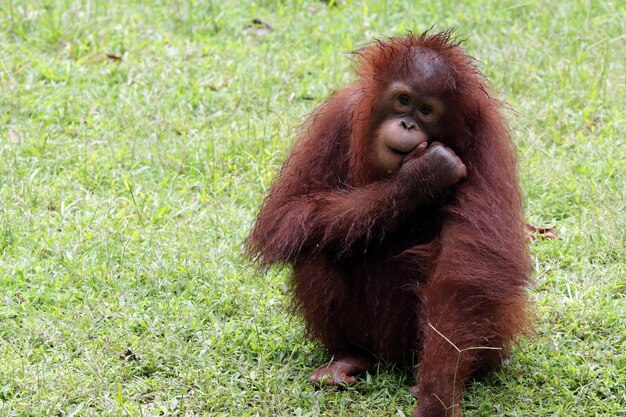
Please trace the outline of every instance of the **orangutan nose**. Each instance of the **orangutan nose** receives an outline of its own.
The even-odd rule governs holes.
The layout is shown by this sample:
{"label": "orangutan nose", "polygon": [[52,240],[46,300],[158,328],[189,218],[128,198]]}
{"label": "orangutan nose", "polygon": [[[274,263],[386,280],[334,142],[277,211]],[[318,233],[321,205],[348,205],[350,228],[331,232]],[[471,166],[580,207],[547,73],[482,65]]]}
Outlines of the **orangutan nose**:
{"label": "orangutan nose", "polygon": [[406,129],[408,130],[415,129],[417,125],[416,125],[415,121],[414,121],[410,119],[406,118],[401,120],[401,126]]}

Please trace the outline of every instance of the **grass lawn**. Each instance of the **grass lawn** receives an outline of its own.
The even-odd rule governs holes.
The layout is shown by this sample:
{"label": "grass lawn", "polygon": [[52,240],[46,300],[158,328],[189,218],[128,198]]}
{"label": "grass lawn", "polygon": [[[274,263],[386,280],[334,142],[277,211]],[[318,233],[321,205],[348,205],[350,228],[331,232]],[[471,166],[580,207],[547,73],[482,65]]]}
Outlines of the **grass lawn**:
{"label": "grass lawn", "polygon": [[[316,0],[255,1],[1,0],[0,11],[0,416],[409,416],[416,401],[408,391],[411,375],[381,370],[349,389],[316,389],[307,382],[308,371],[329,358],[320,347],[304,338],[301,320],[288,314],[288,270],[276,268],[260,275],[241,257],[242,244],[264,193],[289,149],[295,128],[319,101],[353,78],[348,53],[372,38],[414,30],[456,28],[467,50],[478,58],[497,92],[511,105],[507,115],[518,149],[528,222],[556,227],[561,239],[530,242],[536,281],[531,291],[536,313],[537,337],[523,341],[502,371],[476,382],[465,394],[465,416],[626,416],[626,4],[616,0],[442,2],[350,1],[335,7]],[[256,17],[271,24],[271,30],[251,23]]]}

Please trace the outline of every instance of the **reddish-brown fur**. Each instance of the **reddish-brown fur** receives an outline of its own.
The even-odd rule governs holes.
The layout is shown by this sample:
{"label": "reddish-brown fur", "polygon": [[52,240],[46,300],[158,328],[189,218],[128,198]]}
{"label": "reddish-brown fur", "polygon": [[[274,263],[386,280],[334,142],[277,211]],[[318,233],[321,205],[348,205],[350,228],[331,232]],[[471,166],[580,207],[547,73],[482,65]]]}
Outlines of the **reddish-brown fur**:
{"label": "reddish-brown fur", "polygon": [[[447,33],[410,35],[376,42],[358,51],[358,80],[328,99],[310,116],[293,150],[270,189],[246,244],[248,249],[265,267],[276,262],[293,266],[293,287],[296,303],[304,317],[310,334],[323,343],[335,357],[367,357],[403,364],[419,363],[417,416],[459,416],[463,386],[472,374],[497,367],[515,336],[526,329],[527,286],[529,273],[514,150],[496,100],[473,61]],[[445,134],[435,139],[453,150],[467,168],[467,176],[428,204],[417,204],[390,188],[402,186],[379,172],[368,142],[379,120],[374,108],[381,86],[412,70],[407,55],[412,48],[427,48],[445,59],[453,70],[447,85],[452,95],[451,118],[446,120]]]}

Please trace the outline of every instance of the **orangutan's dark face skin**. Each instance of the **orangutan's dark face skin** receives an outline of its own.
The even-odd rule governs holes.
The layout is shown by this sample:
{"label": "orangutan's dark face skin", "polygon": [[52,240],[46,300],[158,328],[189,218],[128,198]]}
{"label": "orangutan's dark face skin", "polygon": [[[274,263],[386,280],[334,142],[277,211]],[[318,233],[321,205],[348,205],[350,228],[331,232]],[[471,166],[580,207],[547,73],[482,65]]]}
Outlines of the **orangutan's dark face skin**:
{"label": "orangutan's dark face skin", "polygon": [[393,81],[386,86],[381,96],[381,102],[376,104],[375,109],[382,121],[375,133],[373,147],[378,162],[386,174],[392,174],[399,170],[402,164],[435,140],[443,132],[442,121],[448,109],[444,93],[447,89],[446,83],[449,78],[449,67],[439,56],[428,50],[415,49],[413,60],[415,66],[407,76]]}

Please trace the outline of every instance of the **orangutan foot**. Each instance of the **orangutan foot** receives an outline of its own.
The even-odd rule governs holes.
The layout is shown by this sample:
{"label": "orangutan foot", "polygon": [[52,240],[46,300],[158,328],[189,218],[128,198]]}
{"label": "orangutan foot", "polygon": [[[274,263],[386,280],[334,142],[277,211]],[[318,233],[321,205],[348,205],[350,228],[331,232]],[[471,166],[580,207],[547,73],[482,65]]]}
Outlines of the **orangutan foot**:
{"label": "orangutan foot", "polygon": [[376,362],[373,358],[363,355],[348,355],[336,357],[330,364],[318,368],[311,374],[309,378],[311,382],[335,386],[336,385],[354,385],[357,381],[356,376],[368,370],[373,368]]}

